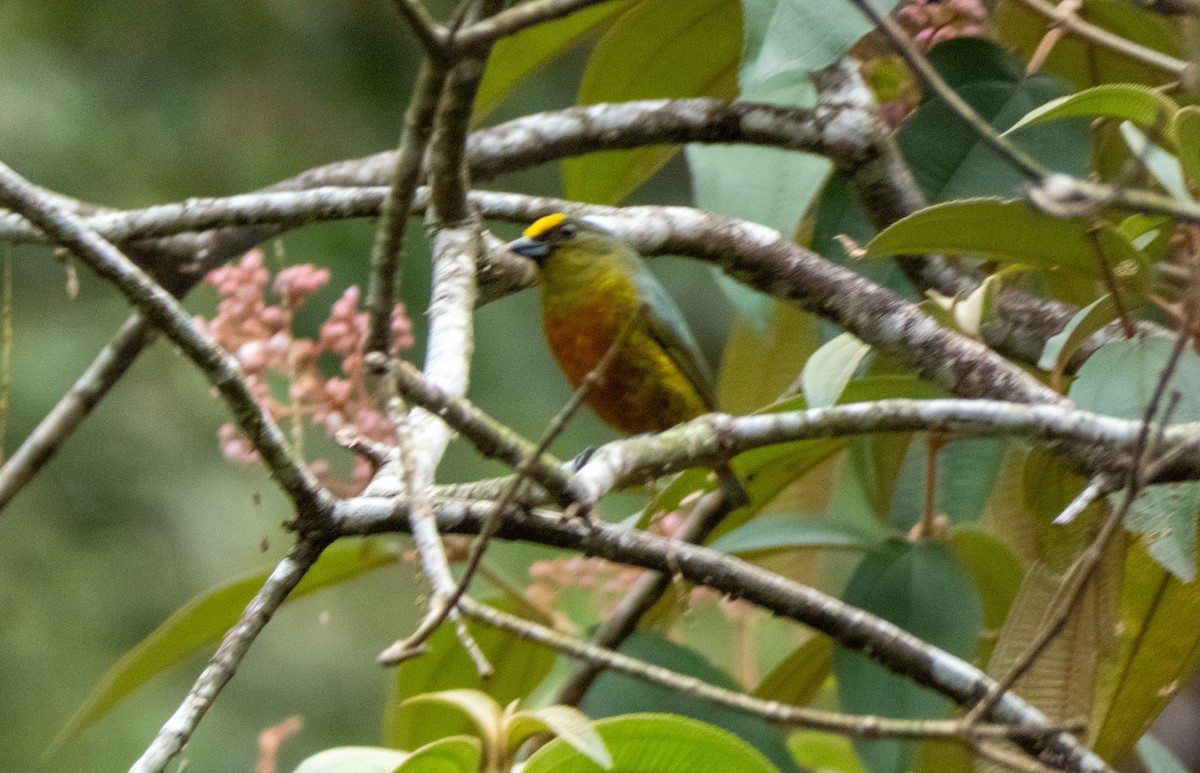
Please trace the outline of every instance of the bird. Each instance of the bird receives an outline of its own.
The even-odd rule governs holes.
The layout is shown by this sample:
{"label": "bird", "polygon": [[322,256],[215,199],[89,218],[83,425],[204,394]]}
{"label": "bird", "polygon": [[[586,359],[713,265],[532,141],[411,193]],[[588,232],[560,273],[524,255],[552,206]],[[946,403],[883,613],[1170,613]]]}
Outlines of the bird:
{"label": "bird", "polygon": [[541,302],[543,329],[553,355],[575,389],[620,339],[621,344],[584,399],[599,419],[623,434],[632,435],[661,431],[714,410],[716,402],[712,374],[677,305],[646,266],[644,260],[625,240],[594,220],[557,213],[538,219],[508,246],[511,251],[536,263],[542,289]]}

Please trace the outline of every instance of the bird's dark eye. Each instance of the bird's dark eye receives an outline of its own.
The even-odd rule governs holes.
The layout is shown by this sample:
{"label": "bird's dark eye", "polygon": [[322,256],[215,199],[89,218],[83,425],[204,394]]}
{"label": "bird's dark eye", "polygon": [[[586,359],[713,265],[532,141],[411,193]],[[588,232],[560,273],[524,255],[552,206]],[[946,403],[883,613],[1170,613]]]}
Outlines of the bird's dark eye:
{"label": "bird's dark eye", "polygon": [[577,230],[576,226],[571,223],[563,223],[557,231],[562,239],[570,239],[575,237]]}

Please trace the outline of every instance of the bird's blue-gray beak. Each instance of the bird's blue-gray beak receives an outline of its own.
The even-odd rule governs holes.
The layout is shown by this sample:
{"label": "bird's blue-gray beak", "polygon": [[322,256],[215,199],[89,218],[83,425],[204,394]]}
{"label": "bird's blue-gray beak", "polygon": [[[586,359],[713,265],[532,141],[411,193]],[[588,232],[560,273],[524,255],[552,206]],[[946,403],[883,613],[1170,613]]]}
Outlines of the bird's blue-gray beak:
{"label": "bird's blue-gray beak", "polygon": [[508,248],[513,252],[521,256],[539,263],[549,254],[549,248],[546,242],[544,241],[523,236],[509,243]]}

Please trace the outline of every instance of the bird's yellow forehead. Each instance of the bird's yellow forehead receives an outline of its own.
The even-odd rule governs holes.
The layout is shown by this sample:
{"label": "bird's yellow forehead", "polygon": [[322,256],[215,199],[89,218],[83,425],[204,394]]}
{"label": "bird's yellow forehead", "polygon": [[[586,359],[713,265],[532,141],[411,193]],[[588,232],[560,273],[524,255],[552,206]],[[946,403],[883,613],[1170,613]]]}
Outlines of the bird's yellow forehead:
{"label": "bird's yellow forehead", "polygon": [[533,239],[541,237],[548,231],[560,225],[567,217],[561,213],[557,213],[540,218],[534,222],[523,232],[523,236]]}

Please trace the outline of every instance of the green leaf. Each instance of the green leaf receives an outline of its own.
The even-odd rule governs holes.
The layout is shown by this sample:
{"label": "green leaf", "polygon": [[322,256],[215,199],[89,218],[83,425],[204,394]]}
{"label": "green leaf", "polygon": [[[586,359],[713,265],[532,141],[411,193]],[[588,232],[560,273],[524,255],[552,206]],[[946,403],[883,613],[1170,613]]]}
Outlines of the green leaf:
{"label": "green leaf", "polygon": [[1147,734],[1137,741],[1136,747],[1139,757],[1148,773],[1187,773],[1187,769],[1168,747],[1152,735]]}
{"label": "green leaf", "polygon": [[[631,714],[595,722],[595,728],[613,754],[613,769],[622,772],[652,773],[776,773],[777,769],[755,749],[728,732],[696,720],[665,714]],[[523,773],[592,773],[600,769],[595,762],[561,740],[554,740],[528,759]]]}
{"label": "green leaf", "polygon": [[772,553],[798,549],[868,550],[878,542],[878,538],[866,534],[855,527],[839,523],[822,516],[793,514],[776,514],[757,518],[713,541],[709,547],[734,555]]}
{"label": "green leaf", "polygon": [[[971,578],[945,543],[924,539],[916,543],[893,542],[866,558],[854,573],[844,595],[844,601],[883,617],[930,643],[960,657],[971,658],[982,626],[982,602]],[[949,707],[946,699],[882,668],[859,654],[840,648],[835,650],[834,663],[840,706],[847,712],[910,719],[933,719],[945,716]],[[907,772],[915,749],[913,742],[864,741],[854,744],[867,768],[875,773]]]}
{"label": "green leaf", "polygon": [[795,378],[808,358],[821,344],[821,320],[799,309],[795,305],[773,301],[767,329],[759,332],[744,320],[735,320],[730,329],[722,358],[718,382],[718,403],[723,410],[736,414],[750,413],[778,401],[783,394],[793,387]]}
{"label": "green leaf", "polygon": [[[653,0],[641,2],[619,16],[596,44],[582,80],[578,100],[580,104],[615,102],[647,98],[732,97],[742,40],[741,9],[737,0]],[[615,205],[647,179],[675,153],[675,148],[656,147],[595,154],[563,160],[564,193],[568,199]]]}
{"label": "green leaf", "polygon": [[1000,261],[1016,263],[1047,269],[1062,269],[1097,279],[1104,277],[1100,260],[1106,260],[1121,282],[1144,284],[1149,273],[1148,259],[1115,228],[1107,223],[1096,224],[1083,219],[1065,219],[1046,214],[1019,200],[973,199],[936,204],[898,221],[883,231],[867,245],[866,259],[877,259],[894,255],[933,252],[966,253]]}
{"label": "green leaf", "polygon": [[452,736],[428,744],[413,751],[393,773],[477,773],[481,768],[482,758],[481,745],[478,739],[468,736]]}
{"label": "green leaf", "polygon": [[1103,661],[1096,679],[1098,696],[1089,730],[1096,752],[1107,759],[1114,759],[1127,751],[1186,684],[1200,660],[1200,626],[1195,625],[1200,616],[1200,582],[1184,583],[1163,569],[1137,544],[1128,551],[1124,569],[1117,645],[1114,653]]}
{"label": "green leaf", "polygon": [[1141,535],[1144,546],[1155,560],[1183,582],[1195,581],[1197,573],[1197,516],[1200,512],[1200,482],[1184,482],[1151,486],[1140,493],[1127,516],[1125,525],[1128,530]]}
{"label": "green leaf", "polygon": [[788,745],[798,763],[808,769],[822,773],[867,773],[850,739],[830,733],[802,730],[792,735],[789,739]]}
{"label": "green leaf", "polygon": [[[1122,341],[1100,347],[1081,368],[1068,394],[1080,408],[1128,419],[1140,419],[1157,386],[1174,344],[1166,338]],[[1196,570],[1196,531],[1200,505],[1200,488],[1192,483],[1150,487],[1135,503],[1126,525],[1130,530],[1140,534],[1150,553],[1167,569],[1186,581],[1194,577]],[[1167,387],[1166,395],[1177,389],[1180,397],[1171,415],[1172,424],[1200,420],[1200,393],[1188,387],[1200,378],[1200,356],[1185,348]]]}
{"label": "green leaf", "polygon": [[[261,571],[213,589],[191,599],[110,668],[59,731],[50,746],[48,754],[53,754],[110,711],[125,698],[159,674],[219,639],[239,618],[246,605],[264,584],[271,572]],[[289,596],[288,602],[322,589],[347,582],[363,574],[396,563],[398,552],[377,541],[340,543],[326,550]]]}
{"label": "green leaf", "polygon": [[792,651],[763,678],[753,692],[753,696],[767,700],[772,700],[791,705],[807,705],[815,697],[827,678],[832,666],[833,644],[829,637],[815,633],[804,643]]}
{"label": "green leaf", "polygon": [[955,528],[951,541],[951,546],[960,563],[970,574],[979,593],[983,606],[983,623],[986,628],[997,630],[1002,626],[1017,595],[1024,573],[1022,565],[1009,549],[998,539],[977,529],[969,528]]}
{"label": "green leaf", "polygon": [[1179,160],[1185,177],[1192,189],[1200,189],[1200,107],[1191,104],[1181,109],[1175,116],[1172,125],[1172,131],[1175,136]]}
{"label": "green leaf", "polygon": [[[848,7],[833,7],[821,0],[778,0],[754,64],[752,78],[761,82],[780,75],[819,70],[842,58],[858,40],[872,30],[871,22],[861,13]],[[881,13],[889,13],[898,0],[870,0],[870,4]]]}
{"label": "green leaf", "polygon": [[850,333],[843,333],[822,346],[807,361],[801,373],[801,383],[808,406],[813,409],[829,407],[837,402],[846,387],[871,349],[870,345],[863,342]]}
{"label": "green leaf", "polygon": [[[758,222],[776,229],[788,237],[796,232],[801,216],[816,193],[829,167],[829,162],[820,157],[772,148],[743,145],[688,145],[685,150],[691,176],[694,203],[697,207],[727,216]],[[742,65],[739,72],[739,100],[744,101],[768,102],[785,105],[811,105],[816,94],[804,70],[797,70],[766,83],[753,77],[753,64],[768,29],[767,23],[777,4],[776,0],[750,0],[743,3],[745,17]],[[759,333],[767,332],[773,303],[769,297],[740,283],[713,267],[718,287],[742,317]]]}
{"label": "green leaf", "polygon": [[1010,133],[1030,124],[1075,117],[1101,117],[1129,121],[1143,128],[1151,129],[1167,127],[1180,108],[1176,102],[1157,90],[1136,84],[1106,84],[1058,98],[1036,108],[1017,122],[1005,133]]}
{"label": "green leaf", "polygon": [[401,705],[405,708],[420,704],[422,710],[428,709],[428,704],[436,704],[452,708],[470,720],[481,737],[490,741],[499,742],[498,734],[501,726],[503,710],[492,697],[482,691],[470,689],[457,689],[418,694],[404,700]]}
{"label": "green leaf", "polygon": [[1130,122],[1121,123],[1120,130],[1122,135],[1134,156],[1147,168],[1172,197],[1182,202],[1190,202],[1191,198],[1187,188],[1181,164],[1177,157],[1158,146]]}
{"label": "green leaf", "polygon": [[1119,308],[1111,294],[1106,294],[1076,313],[1062,330],[1047,340],[1038,363],[1039,368],[1052,372],[1053,383],[1058,384],[1066,367],[1072,358],[1088,338],[1117,317],[1119,313]]}
{"label": "green leaf", "polygon": [[[981,140],[979,134],[934,96],[926,99],[898,133],[898,142],[928,200],[933,201],[992,195],[1009,196],[1025,182],[1017,171]],[[998,131],[1004,131],[1037,106],[1069,93],[1068,85],[1058,79],[1042,75],[1026,76],[1020,63],[994,43],[978,38],[959,38],[941,43],[929,53],[929,60],[961,97]],[[1087,175],[1091,160],[1088,121],[1077,119],[1050,125],[1029,127],[1012,138],[1021,148],[1048,167],[1077,176]]]}
{"label": "green leaf", "polygon": [[306,759],[296,768],[294,773],[392,773],[409,758],[408,753],[377,747],[346,746],[326,749]]}
{"label": "green leaf", "polygon": [[515,35],[501,39],[494,46],[476,96],[472,120],[480,121],[496,108],[518,83],[538,69],[567,50],[589,34],[605,25],[616,13],[629,8],[630,0],[612,0],[574,13],[566,17],[525,29]]}
{"label": "green leaf", "polygon": [[[396,670],[385,706],[383,725],[383,743],[398,748],[412,748],[449,735],[471,733],[471,725],[455,711],[439,706],[405,706],[405,700],[415,695],[453,689],[482,690],[501,706],[523,698],[549,674],[555,655],[545,648],[501,629],[484,626],[472,627],[472,633],[494,668],[494,674],[485,682],[480,679],[473,664],[449,625],[440,628],[429,640],[430,651],[420,657],[404,662]],[[516,606],[510,598],[490,602],[498,608],[511,613],[528,615],[528,609]]]}
{"label": "green leaf", "polygon": [[609,771],[613,766],[613,759],[604,742],[586,715],[572,706],[556,705],[534,710],[517,712],[510,721],[508,744],[515,748],[532,735],[541,732],[550,733],[604,769]]}
{"label": "green leaf", "polygon": [[[656,685],[643,682],[626,675],[606,672],[599,677],[585,696],[581,707],[593,719],[641,711],[664,711],[700,720],[735,734],[758,750],[784,771],[797,770],[786,748],[782,732],[775,726],[755,716]],[[622,653],[702,680],[716,686],[735,690],[740,689],[734,680],[691,649],[651,633],[638,631],[619,648]],[[622,764],[622,751],[601,729],[601,722],[594,725],[604,738],[618,771],[630,770]]]}

